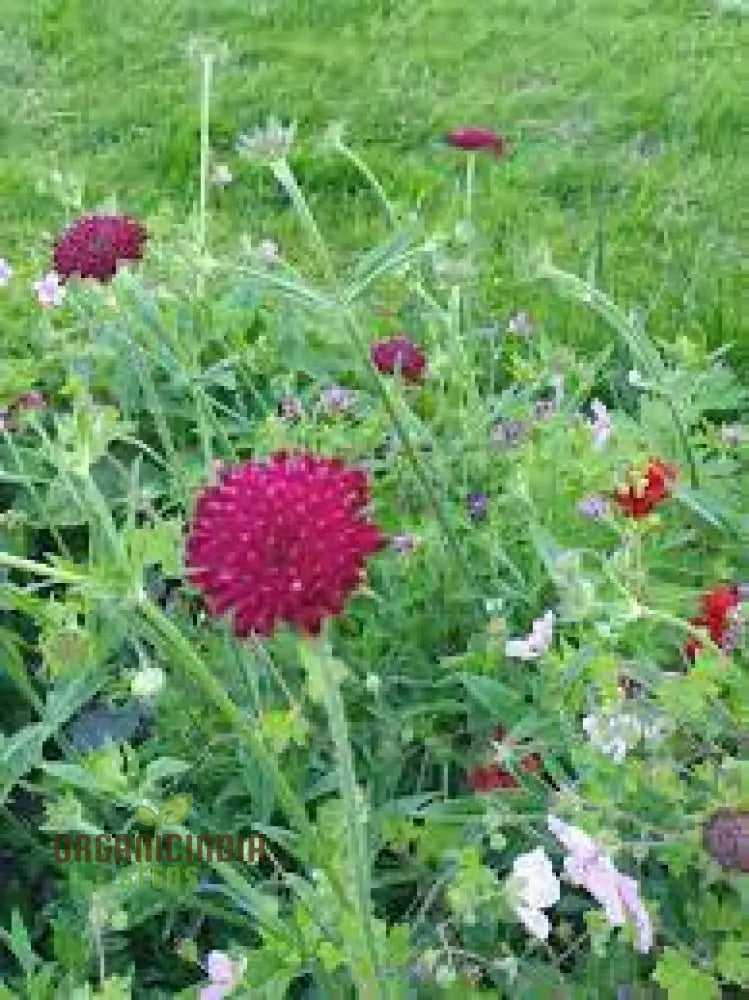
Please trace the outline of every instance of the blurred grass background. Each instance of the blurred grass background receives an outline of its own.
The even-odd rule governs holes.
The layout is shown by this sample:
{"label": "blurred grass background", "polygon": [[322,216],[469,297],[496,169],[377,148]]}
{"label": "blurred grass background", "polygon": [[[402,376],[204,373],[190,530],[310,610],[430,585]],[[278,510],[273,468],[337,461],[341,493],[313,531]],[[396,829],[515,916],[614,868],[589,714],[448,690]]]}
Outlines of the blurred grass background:
{"label": "blurred grass background", "polygon": [[490,245],[485,288],[497,316],[525,307],[541,315],[568,342],[601,336],[601,327],[541,289],[522,286],[513,265],[513,249],[547,243],[561,266],[585,274],[603,244],[602,286],[625,307],[643,310],[652,336],[670,339],[683,334],[710,347],[733,341],[732,358],[745,370],[749,363],[746,296],[749,86],[749,26],[739,10],[724,10],[713,0],[489,0],[251,0],[151,0],[135,5],[105,0],[3,0],[0,22],[0,192],[1,256],[44,262],[53,235],[67,221],[65,209],[48,189],[54,170],[78,179],[89,210],[114,196],[122,210],[175,222],[186,217],[196,201],[198,180],[199,66],[187,53],[197,37],[225,41],[230,53],[216,73],[211,141],[218,160],[229,163],[237,180],[215,195],[210,235],[222,241],[243,232],[293,242],[294,222],[262,172],[238,159],[233,151],[236,134],[273,114],[298,121],[300,137],[295,163],[325,231],[342,250],[366,246],[383,236],[382,213],[362,181],[347,164],[317,152],[316,143],[328,122],[338,119],[400,206],[419,202],[437,225],[455,212],[462,158],[437,144],[446,128],[467,123],[492,125],[509,136],[514,156],[503,164],[482,160],[477,179],[480,230]]}

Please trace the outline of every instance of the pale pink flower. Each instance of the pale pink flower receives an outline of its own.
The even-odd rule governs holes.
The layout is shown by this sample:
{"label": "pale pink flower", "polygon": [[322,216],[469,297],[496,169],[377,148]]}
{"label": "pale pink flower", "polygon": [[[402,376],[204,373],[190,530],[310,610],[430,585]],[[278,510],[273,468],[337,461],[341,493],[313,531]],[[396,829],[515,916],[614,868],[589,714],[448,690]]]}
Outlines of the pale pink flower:
{"label": "pale pink flower", "polygon": [[511,639],[506,642],[505,652],[508,657],[526,660],[532,660],[537,659],[545,653],[551,644],[553,638],[554,614],[550,609],[539,619],[534,620],[529,634],[524,639]]}
{"label": "pale pink flower", "polygon": [[66,291],[65,287],[61,284],[59,276],[56,272],[50,272],[42,279],[36,282],[33,287],[37,295],[38,304],[45,308],[50,308],[60,306],[65,298]]}
{"label": "pale pink flower", "polygon": [[585,889],[603,906],[607,920],[612,927],[623,926],[630,917],[639,933],[638,950],[646,954],[652,948],[653,938],[652,924],[639,896],[639,888],[635,880],[618,872],[610,858],[604,854],[596,842],[583,831],[562,821],[553,815],[548,815],[548,828],[568,852],[563,866],[570,882]]}
{"label": "pale pink flower", "polygon": [[594,399],[591,403],[591,408],[594,417],[591,427],[594,446],[596,450],[602,450],[608,442],[612,432],[612,422],[606,406],[597,399]]}
{"label": "pale pink flower", "polygon": [[333,386],[323,391],[321,398],[321,402],[324,410],[329,414],[342,414],[351,410],[355,402],[355,395],[350,389],[340,386]]}
{"label": "pale pink flower", "polygon": [[212,951],[207,955],[206,968],[210,984],[202,988],[200,994],[200,1000],[223,1000],[241,981],[246,965],[246,959],[233,960],[226,953],[219,951]]}

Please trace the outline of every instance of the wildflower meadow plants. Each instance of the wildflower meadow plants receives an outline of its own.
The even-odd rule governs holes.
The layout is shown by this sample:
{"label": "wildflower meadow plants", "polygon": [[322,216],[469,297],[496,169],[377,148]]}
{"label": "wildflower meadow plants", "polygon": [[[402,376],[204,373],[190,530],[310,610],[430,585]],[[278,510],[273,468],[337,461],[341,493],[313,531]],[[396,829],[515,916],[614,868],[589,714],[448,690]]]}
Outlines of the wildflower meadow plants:
{"label": "wildflower meadow plants", "polygon": [[[336,139],[339,151],[373,189],[393,230],[385,243],[344,264],[319,226],[293,166],[297,127],[276,120],[241,135],[220,184],[242,185],[244,170],[268,169],[296,214],[310,267],[209,246],[210,102],[203,93],[201,205],[194,238],[124,216],[87,214],[64,231],[25,320],[53,356],[42,385],[14,386],[2,432],[2,649],[15,714],[0,741],[3,811],[41,893],[38,907],[18,905],[1,937],[16,961],[3,972],[8,997],[359,997],[370,1000],[442,997],[666,996],[698,1000],[747,986],[741,849],[714,851],[704,831],[718,811],[746,816],[747,441],[721,436],[720,425],[748,402],[722,353],[675,356],[597,287],[561,269],[544,252],[525,261],[530,282],[547,282],[579,310],[592,310],[640,378],[622,402],[612,387],[627,382],[611,355],[575,357],[514,302],[503,305],[512,326],[487,354],[476,193],[484,176],[501,185],[506,141],[491,130],[455,127],[449,155],[466,158],[465,185],[454,208],[475,267],[434,274],[429,218],[395,210],[363,158]],[[127,858],[86,856],[63,868],[54,864],[54,835],[77,832],[100,838],[134,832],[153,814],[178,844],[187,833],[216,835],[216,849],[202,857],[198,887],[163,891],[117,877]],[[222,848],[222,839],[252,832],[264,836],[265,859],[250,867]],[[410,307],[383,330],[384,293]],[[4,262],[4,293],[17,278]]]}

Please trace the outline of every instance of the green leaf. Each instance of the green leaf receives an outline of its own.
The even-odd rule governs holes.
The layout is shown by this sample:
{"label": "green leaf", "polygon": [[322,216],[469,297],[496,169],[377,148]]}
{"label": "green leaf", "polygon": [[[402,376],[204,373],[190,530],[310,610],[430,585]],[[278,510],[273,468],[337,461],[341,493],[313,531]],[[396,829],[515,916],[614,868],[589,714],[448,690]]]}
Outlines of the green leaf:
{"label": "green leaf", "polygon": [[136,808],[136,819],[142,824],[146,826],[155,827],[158,819],[158,814],[152,809],[146,806],[141,805]]}
{"label": "green leaf", "polygon": [[703,520],[719,530],[729,532],[738,530],[736,526],[732,521],[731,513],[724,508],[720,506],[716,498],[701,491],[692,490],[687,485],[681,485],[676,498],[693,513]]}
{"label": "green leaf", "polygon": [[0,739],[0,806],[6,802],[17,781],[42,761],[44,743],[53,736],[57,735],[70,719],[80,711],[81,707],[91,699],[106,682],[106,675],[102,670],[95,675],[85,675],[73,678],[68,682],[55,688],[48,694],[41,722],[31,724],[18,731],[11,739]]}
{"label": "green leaf", "polygon": [[182,522],[175,520],[170,520],[140,527],[133,527],[126,531],[124,537],[130,565],[139,572],[148,566],[160,565],[166,576],[179,576],[181,569],[182,535]]}
{"label": "green leaf", "polygon": [[709,974],[694,967],[687,954],[674,948],[665,948],[653,974],[653,979],[667,992],[668,1000],[720,1000],[721,992],[717,981]]}
{"label": "green leaf", "polygon": [[155,760],[149,763],[146,769],[144,780],[143,791],[145,792],[155,787],[158,783],[167,779],[179,776],[190,770],[192,765],[176,758],[163,757]]}
{"label": "green leaf", "polygon": [[31,976],[40,960],[33,951],[31,940],[22,918],[18,910],[13,908],[11,919],[11,927],[10,932],[0,927],[0,937],[19,963],[26,976]]}
{"label": "green leaf", "polygon": [[734,938],[723,941],[716,960],[716,967],[720,975],[728,982],[749,988],[749,945],[740,938]]}
{"label": "green leaf", "polygon": [[[339,659],[332,657],[327,649],[322,649],[309,643],[301,643],[300,652],[303,667],[307,673],[307,686],[310,699],[319,704],[324,703],[326,677],[330,676],[332,683],[337,685],[343,682],[348,675],[348,670],[345,664]],[[327,658],[327,663],[323,666],[323,657]]]}
{"label": "green leaf", "polygon": [[510,714],[514,714],[514,708],[520,701],[520,694],[495,679],[482,675],[461,674],[460,677],[469,695],[487,710],[490,715],[500,721],[506,720]]}
{"label": "green leaf", "polygon": [[159,811],[159,820],[165,825],[177,825],[182,823],[187,817],[190,811],[192,804],[192,796],[188,794],[181,794],[173,797],[167,800],[161,807]]}

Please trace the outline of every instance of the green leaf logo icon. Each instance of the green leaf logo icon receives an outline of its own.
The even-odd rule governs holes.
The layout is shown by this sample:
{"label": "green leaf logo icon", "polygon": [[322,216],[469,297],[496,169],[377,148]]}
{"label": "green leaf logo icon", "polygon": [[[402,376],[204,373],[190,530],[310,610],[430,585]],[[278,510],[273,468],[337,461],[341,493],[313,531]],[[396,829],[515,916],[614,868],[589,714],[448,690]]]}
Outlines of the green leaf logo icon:
{"label": "green leaf logo icon", "polygon": [[136,810],[136,816],[139,822],[146,826],[154,827],[158,819],[158,816],[156,812],[147,806],[138,806]]}
{"label": "green leaf logo icon", "polygon": [[158,818],[161,823],[165,825],[176,825],[182,823],[187,817],[191,809],[192,797],[186,794],[174,796],[166,801],[161,807],[159,811]]}

